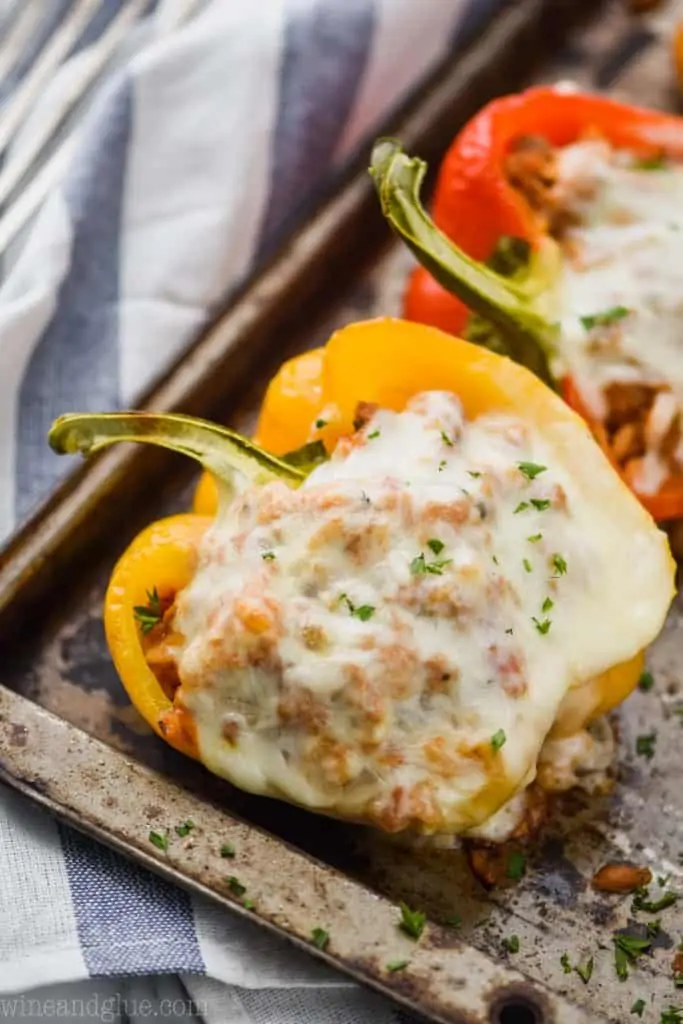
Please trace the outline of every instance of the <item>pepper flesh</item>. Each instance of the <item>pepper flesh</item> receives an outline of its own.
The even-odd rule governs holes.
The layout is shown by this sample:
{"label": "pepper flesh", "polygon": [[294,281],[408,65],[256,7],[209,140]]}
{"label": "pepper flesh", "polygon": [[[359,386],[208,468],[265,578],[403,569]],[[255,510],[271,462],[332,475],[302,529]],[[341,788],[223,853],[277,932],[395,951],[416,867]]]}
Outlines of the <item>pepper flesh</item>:
{"label": "pepper flesh", "polygon": [[[289,361],[271,383],[259,418],[259,438],[275,436],[286,410],[287,433],[278,445],[280,451],[305,444],[309,437],[312,394],[318,395],[314,420],[324,408],[330,417],[324,429],[329,449],[339,437],[352,432],[358,398],[400,411],[413,394],[434,389],[451,391],[460,397],[468,419],[493,410],[519,411],[548,437],[555,437],[572,472],[594,490],[601,491],[604,466],[586,465],[586,451],[574,453],[571,438],[586,430],[578,416],[530,372],[505,358],[429,327],[389,318],[349,325],[333,335],[324,350],[318,350],[319,372],[315,378],[308,363],[297,379],[297,360]],[[156,732],[178,749],[196,758],[197,748],[193,723],[187,713],[164,693],[162,686],[147,663],[141,635],[132,610],[156,587],[161,597],[173,596],[191,580],[200,540],[212,519],[190,513],[153,523],[135,539],[116,566],[105,601],[105,628],[112,657],[132,702]],[[642,651],[602,674],[596,681],[577,685],[570,693],[565,718],[557,723],[558,734],[565,734],[621,702],[636,686],[642,667]],[[634,504],[632,516],[648,519],[647,513]],[[300,396],[291,383],[299,378],[305,383]],[[611,478],[605,484],[607,493],[615,485]],[[586,702],[586,686],[595,687]],[[595,450],[594,459],[603,460]]]}
{"label": "pepper flesh", "polygon": [[[537,254],[550,244],[537,213],[522,194],[507,180],[504,163],[514,141],[525,136],[541,136],[554,146],[567,146],[593,130],[615,147],[625,148],[642,158],[662,156],[683,158],[683,118],[629,105],[605,97],[541,86],[491,102],[463,128],[452,144],[440,168],[433,205],[434,224],[472,259],[487,260],[499,239],[505,235],[526,240]],[[424,265],[412,273],[404,298],[404,314],[408,319],[435,326],[456,335],[464,331],[471,313],[461,299],[435,280]],[[632,488],[643,505],[660,523],[683,517],[683,475],[670,477],[654,495]],[[590,413],[574,381],[569,376],[560,383],[565,400],[584,417],[593,434],[618,471],[602,424]]]}

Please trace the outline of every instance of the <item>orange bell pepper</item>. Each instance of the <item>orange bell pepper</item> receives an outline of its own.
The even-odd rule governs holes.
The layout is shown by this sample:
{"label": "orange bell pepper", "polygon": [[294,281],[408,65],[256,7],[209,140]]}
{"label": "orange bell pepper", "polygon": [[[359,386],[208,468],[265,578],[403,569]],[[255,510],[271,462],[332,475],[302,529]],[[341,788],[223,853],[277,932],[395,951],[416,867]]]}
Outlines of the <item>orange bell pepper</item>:
{"label": "orange bell pepper", "polygon": [[[571,145],[589,131],[596,131],[614,146],[628,149],[645,158],[665,153],[672,157],[683,157],[683,118],[625,104],[600,95],[564,91],[556,87],[541,86],[494,100],[470,120],[454,139],[441,165],[434,194],[432,214],[436,226],[474,260],[486,261],[503,235],[527,240],[536,251],[545,240],[536,214],[525,199],[507,180],[503,164],[513,142],[523,136],[542,136],[555,146]],[[404,300],[404,314],[408,319],[433,325],[455,334],[464,330],[470,312],[456,296],[440,286],[422,266],[412,274]]]}
{"label": "orange bell pepper", "polygon": [[[411,275],[403,301],[406,318],[438,327],[456,335],[468,330],[473,340],[481,340],[470,331],[473,311],[493,323],[501,332],[492,342],[510,342],[523,326],[527,339],[535,335],[538,349],[551,355],[557,340],[542,297],[549,292],[560,255],[556,243],[545,234],[543,222],[526,198],[508,182],[504,164],[513,142],[523,136],[542,136],[555,146],[567,145],[594,131],[615,146],[626,148],[643,159],[662,156],[683,157],[683,118],[623,104],[604,97],[541,86],[491,102],[464,127],[453,142],[440,168],[433,205],[433,223],[419,205],[419,189],[425,169],[421,161],[407,158],[396,144],[384,139],[376,145],[372,166],[386,217],[416,255],[421,265]],[[683,473],[670,476],[655,494],[645,494],[627,480],[639,499],[660,523],[683,517]],[[490,259],[500,241],[513,239],[526,245],[531,255],[525,271],[506,282],[479,261]],[[596,439],[613,462],[607,433],[588,411],[575,381],[567,378],[559,383],[566,400],[585,417]],[[547,379],[547,365],[533,356],[533,348],[508,345],[508,353]],[[484,330],[483,344],[490,343]]]}
{"label": "orange bell pepper", "polygon": [[[456,392],[469,419],[492,410],[518,411],[556,445],[564,464],[601,506],[623,505],[621,516],[634,530],[652,529],[650,517],[635,501],[622,502],[623,485],[609,469],[598,447],[590,439],[580,418],[530,371],[485,349],[426,326],[389,318],[349,325],[333,335],[325,348],[287,363],[271,383],[259,418],[259,437],[270,437],[279,449],[305,444],[311,437],[311,424],[325,411],[324,441],[330,450],[339,438],[352,432],[358,399],[399,411],[415,393],[436,389]],[[132,702],[157,733],[178,749],[196,758],[197,744],[193,724],[176,693],[168,693],[149,663],[144,629],[135,614],[153,596],[170,602],[192,577],[200,541],[212,519],[189,513],[153,523],[132,542],[114,570],[105,600],[105,629],[113,660]],[[57,452],[90,452],[119,439],[150,441],[149,417],[127,413],[104,416],[69,416],[55,423],[50,441]],[[604,672],[589,697],[579,685],[566,713],[579,725],[622,701],[635,686],[642,668],[642,653],[636,651],[627,661]],[[196,438],[204,438],[201,456],[189,417],[168,417],[168,430],[164,433],[164,417],[154,417],[156,441],[218,465],[235,459],[229,448],[223,460],[218,446],[235,443],[235,435],[215,427],[215,451],[209,452],[209,425],[200,422]],[[254,482],[278,476],[297,486],[302,476],[243,440],[239,453],[254,447],[255,468],[246,467]],[[283,423],[287,433],[277,434]],[[318,373],[311,371],[314,358]]]}

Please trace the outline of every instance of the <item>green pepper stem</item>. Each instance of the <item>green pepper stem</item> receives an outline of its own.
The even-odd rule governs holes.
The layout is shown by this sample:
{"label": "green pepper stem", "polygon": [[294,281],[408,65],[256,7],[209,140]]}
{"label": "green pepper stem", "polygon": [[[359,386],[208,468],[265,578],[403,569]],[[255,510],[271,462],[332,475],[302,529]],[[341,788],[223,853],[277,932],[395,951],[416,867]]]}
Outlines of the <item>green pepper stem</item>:
{"label": "green pepper stem", "polygon": [[166,448],[193,458],[220,480],[232,485],[235,471],[253,482],[260,484],[279,479],[296,488],[305,478],[306,472],[270,454],[236,432],[209,422],[184,415],[129,412],[95,414],[66,414],[56,420],[49,433],[49,444],[57,454],[71,454],[80,453],[85,457],[92,455],[104,448],[119,442],[143,442]]}
{"label": "green pepper stem", "polygon": [[440,231],[427,214],[420,200],[420,191],[427,168],[426,163],[418,158],[410,158],[395,139],[378,139],[372,150],[370,173],[375,183],[384,215],[418,260],[443,287],[455,295],[476,313],[493,323],[503,331],[511,354],[516,361],[528,367],[549,385],[556,387],[548,363],[548,356],[554,346],[555,329],[533,308],[532,301],[522,288],[513,286],[510,281],[468,256]]}

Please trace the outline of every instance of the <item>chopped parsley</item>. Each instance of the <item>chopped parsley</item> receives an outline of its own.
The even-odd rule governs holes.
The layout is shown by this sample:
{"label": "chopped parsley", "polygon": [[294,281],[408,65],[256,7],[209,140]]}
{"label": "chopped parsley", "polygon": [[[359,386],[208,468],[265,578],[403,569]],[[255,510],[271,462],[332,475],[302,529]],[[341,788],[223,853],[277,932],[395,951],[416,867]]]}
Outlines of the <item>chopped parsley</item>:
{"label": "chopped parsley", "polygon": [[653,758],[655,753],[656,733],[649,734],[642,734],[636,738],[636,753],[640,756],[644,756],[649,760]]}
{"label": "chopped parsley", "polygon": [[450,447],[454,447],[454,443],[442,429],[441,431],[441,437],[443,441],[446,445]]}
{"label": "chopped parsley", "polygon": [[467,472],[469,476],[473,478],[474,479],[481,477],[481,472],[479,471],[474,471],[468,470]]}
{"label": "chopped parsley", "polygon": [[458,915],[453,915],[447,918],[446,918],[444,923],[449,927],[453,929],[457,929],[461,926],[462,922],[462,918]]}
{"label": "chopped parsley", "polygon": [[327,421],[323,419],[318,419],[315,421],[315,425],[316,429],[321,429],[323,428],[327,425]]}
{"label": "chopped parsley", "polygon": [[642,887],[635,890],[631,908],[634,913],[641,911],[655,914],[660,912],[677,903],[679,898],[677,893],[671,890],[667,891],[657,900],[650,900],[648,888]]}
{"label": "chopped parsley", "polygon": [[514,934],[503,939],[502,942],[503,948],[509,953],[513,954],[519,952],[520,946],[520,941],[517,935]]}
{"label": "chopped parsley", "polygon": [[546,597],[543,602],[541,608],[542,612],[546,613],[551,610],[554,606],[554,602],[548,597]]}
{"label": "chopped parsley", "polygon": [[683,988],[683,972],[674,975],[674,988]]}
{"label": "chopped parsley", "polygon": [[652,673],[648,671],[644,671],[639,678],[638,686],[641,691],[648,692],[654,687],[654,679]]}
{"label": "chopped parsley", "polygon": [[277,557],[273,551],[264,551],[261,556],[263,560],[270,561],[275,559]]}
{"label": "chopped parsley", "polygon": [[517,514],[526,510],[530,507],[529,502],[525,501],[521,501],[514,510],[513,514]]}
{"label": "chopped parsley", "polygon": [[496,555],[493,555],[492,558],[493,563],[498,566],[499,565],[499,561]]}
{"label": "chopped parsley", "polygon": [[251,900],[244,900],[242,904],[244,908],[249,910],[253,910],[255,906],[255,903]]}
{"label": "chopped parsley", "polygon": [[537,631],[542,635],[547,635],[549,632],[552,624],[551,620],[546,618],[541,621],[535,617],[531,617]]}
{"label": "chopped parsley", "polygon": [[627,980],[629,972],[629,967],[645,952],[651,947],[651,940],[627,934],[620,934],[613,937],[616,973],[621,980]]}
{"label": "chopped parsley", "polygon": [[580,317],[580,321],[585,330],[589,331],[596,327],[609,326],[629,315],[630,310],[624,306],[618,305],[606,310],[595,314]]}
{"label": "chopped parsley", "polygon": [[550,499],[537,499],[531,498],[530,502],[533,507],[539,511],[547,510],[550,507],[551,503]]}
{"label": "chopped parsley", "polygon": [[667,157],[663,152],[645,157],[636,158],[632,165],[632,169],[643,171],[653,171],[665,169],[668,165]]}
{"label": "chopped parsley", "polygon": [[246,886],[243,885],[236,876],[228,876],[225,880],[231,892],[237,896],[243,896],[246,892]]}
{"label": "chopped parsley", "polygon": [[426,916],[423,912],[411,910],[404,902],[400,902],[401,918],[399,926],[404,933],[415,940],[418,940],[422,935],[426,921]]}
{"label": "chopped parsley", "polygon": [[321,950],[325,950],[329,942],[329,933],[322,928],[316,927],[311,931],[311,940],[316,947]]}
{"label": "chopped parsley", "polygon": [[506,736],[505,731],[501,728],[492,735],[490,740],[492,749],[494,753],[498,752],[504,745],[506,741]]}
{"label": "chopped parsley", "polygon": [[430,563],[426,562],[424,554],[422,553],[415,557],[410,564],[410,571],[412,575],[429,574],[442,575],[444,568],[451,564],[452,559],[441,560],[437,560]]}
{"label": "chopped parsley", "polygon": [[438,471],[441,471],[446,467],[447,463],[445,460],[441,460],[439,463],[438,467]]}
{"label": "chopped parsley", "polygon": [[574,969],[581,979],[584,984],[588,984],[593,973],[594,963],[593,957],[590,957],[585,965],[577,965]]}
{"label": "chopped parsley", "polygon": [[134,606],[133,613],[142,633],[145,634],[149,633],[155,626],[161,622],[162,613],[160,600],[156,585],[151,591],[147,590],[148,605]]}
{"label": "chopped parsley", "polygon": [[505,630],[506,635],[513,635],[513,628],[509,628]]}
{"label": "chopped parsley", "polygon": [[164,852],[168,851],[169,839],[168,832],[162,834],[154,831],[149,831],[149,841],[158,849]]}
{"label": "chopped parsley", "polygon": [[430,549],[435,555],[439,555],[445,546],[443,542],[435,538],[433,538],[427,541],[427,545]]}
{"label": "chopped parsley", "polygon": [[670,1005],[667,1011],[662,1011],[660,1018],[660,1024],[683,1024],[683,1009],[678,1009]]}
{"label": "chopped parsley", "polygon": [[195,826],[192,820],[188,819],[183,824],[179,826],[175,826],[175,831],[178,836],[182,838],[186,837],[193,830]]}
{"label": "chopped parsley", "polygon": [[367,435],[367,439],[370,440],[375,439],[380,436],[380,430],[377,429]]}
{"label": "chopped parsley", "polygon": [[531,573],[532,571],[532,566],[529,560],[525,558],[524,560],[523,558],[523,564],[524,568],[527,573]]}
{"label": "chopped parsley", "polygon": [[508,858],[506,868],[506,877],[515,880],[519,880],[524,876],[526,869],[526,858],[524,854],[517,851],[512,851]]}
{"label": "chopped parsley", "polygon": [[524,476],[531,480],[535,479],[539,475],[546,471],[548,467],[530,462],[524,461],[517,463],[517,467]]}
{"label": "chopped parsley", "polygon": [[639,1017],[642,1017],[645,1006],[645,1002],[642,998],[638,998],[632,1005],[630,1010],[631,1014],[635,1014]]}
{"label": "chopped parsley", "polygon": [[568,955],[566,952],[561,955],[560,962],[565,974],[570,974],[572,971],[572,966],[569,959]]}
{"label": "chopped parsley", "polygon": [[556,553],[552,557],[552,564],[557,577],[567,574],[567,562],[560,554]]}
{"label": "chopped parsley", "polygon": [[531,543],[535,543],[539,542],[542,538],[542,533],[538,533],[527,537],[527,540]]}
{"label": "chopped parsley", "polygon": [[230,844],[225,844],[221,846],[220,853],[221,858],[230,859],[235,857],[235,851],[234,847]]}
{"label": "chopped parsley", "polygon": [[409,962],[408,960],[396,960],[387,962],[386,969],[390,972],[396,972],[400,971],[404,969],[408,966]]}
{"label": "chopped parsley", "polygon": [[661,923],[660,918],[646,923],[646,930],[648,937],[654,938],[660,933],[661,929]]}
{"label": "chopped parsley", "polygon": [[339,601],[345,602],[352,617],[358,618],[361,621],[366,622],[371,618],[375,611],[375,606],[365,605],[357,606],[353,604],[346,594],[347,593],[342,593],[339,598]]}

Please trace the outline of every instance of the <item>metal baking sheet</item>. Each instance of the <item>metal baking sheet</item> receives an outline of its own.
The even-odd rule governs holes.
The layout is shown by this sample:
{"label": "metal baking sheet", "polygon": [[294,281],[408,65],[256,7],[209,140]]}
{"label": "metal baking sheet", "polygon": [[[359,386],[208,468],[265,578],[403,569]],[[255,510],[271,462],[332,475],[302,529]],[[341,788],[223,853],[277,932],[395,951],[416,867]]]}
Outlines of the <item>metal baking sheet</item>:
{"label": "metal baking sheet", "polygon": [[[679,659],[683,606],[679,600],[650,656],[655,690],[634,695],[620,716],[620,779],[612,795],[598,799],[567,796],[534,850],[523,882],[488,895],[473,877],[459,849],[416,853],[374,832],[321,819],[280,803],[244,795],[156,740],[127,701],[105,649],[100,608],[111,564],[135,532],[152,518],[187,506],[193,480],[184,461],[139,448],[119,448],[78,471],[10,544],[0,562],[0,777],[63,819],[171,879],[257,920],[431,1021],[465,1024],[576,1024],[586,1021],[627,1021],[635,999],[646,999],[648,1020],[683,1000],[674,990],[670,964],[683,927],[676,906],[663,913],[652,957],[643,957],[626,982],[616,980],[611,936],[629,922],[630,899],[596,894],[589,886],[594,870],[608,861],[631,858],[683,887],[682,727]],[[277,364],[291,353],[323,342],[335,326],[396,310],[408,262],[402,250],[390,244],[365,174],[360,171],[341,188],[149,398],[149,408],[182,409],[250,429],[264,383]],[[536,80],[569,79],[663,108],[677,103],[667,48],[670,31],[683,0],[668,4],[644,18],[630,16],[622,4],[518,0],[459,64],[444,68],[393,130],[414,150],[435,161],[458,125],[492,94],[517,87],[539,57],[551,56]],[[190,816],[197,825],[191,845],[174,841],[165,856],[149,844],[148,831],[169,828]],[[430,922],[419,945],[404,937],[397,927],[399,900],[426,911]],[[235,846],[234,871],[248,888],[255,909],[245,910],[224,884],[220,845]],[[595,971],[588,985],[560,965],[565,951],[576,964],[594,957]],[[656,756],[648,761],[635,756],[635,737],[657,732]],[[579,15],[582,7],[595,17],[560,42],[562,25]],[[324,954],[310,945],[311,928],[327,928],[331,940]],[[516,933],[520,952],[507,953],[503,940]],[[406,958],[406,970],[390,974],[386,963]],[[455,914],[463,920],[457,931],[444,923]]]}

